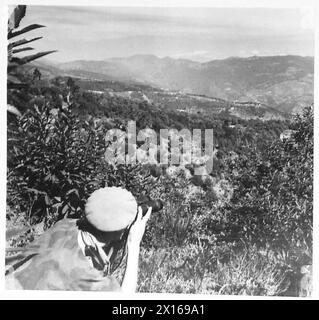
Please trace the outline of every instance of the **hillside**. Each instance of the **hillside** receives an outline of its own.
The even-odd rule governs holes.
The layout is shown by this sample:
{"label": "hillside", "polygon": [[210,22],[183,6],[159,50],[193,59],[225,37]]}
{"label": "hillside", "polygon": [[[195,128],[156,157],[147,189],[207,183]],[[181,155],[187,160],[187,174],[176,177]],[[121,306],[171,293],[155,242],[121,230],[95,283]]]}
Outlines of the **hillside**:
{"label": "hillside", "polygon": [[110,79],[124,81],[138,81],[169,90],[218,98],[226,100],[243,102],[250,101],[270,106],[280,111],[292,113],[297,112],[305,106],[313,103],[314,67],[314,57],[286,56],[255,57],[243,58],[234,57],[222,60],[215,60],[205,63],[201,63],[183,59],[161,58],[151,55],[136,55],[126,58],[115,58],[104,61],[88,61],[80,60],[56,65],[65,73],[97,79]]}
{"label": "hillside", "polygon": [[245,119],[276,120],[285,120],[289,118],[288,114],[279,111],[266,105],[255,102],[243,101],[245,102],[232,102],[222,99],[200,95],[183,93],[182,91],[176,91],[164,90],[140,83],[128,82],[94,80],[77,78],[78,85],[84,90],[97,94],[102,94],[114,97],[120,97],[130,99],[139,102],[146,102],[154,105],[166,111],[173,111],[186,114],[200,114],[206,116],[221,116]]}
{"label": "hillside", "polygon": [[131,80],[112,80],[111,77],[90,71],[72,70],[62,70],[50,65],[42,63],[29,65],[25,70],[27,74],[31,75],[35,67],[41,70],[42,78],[42,85],[49,85],[49,82],[54,79],[59,79],[64,83],[70,75],[82,90],[97,95],[103,95],[111,97],[119,97],[138,102],[146,102],[156,106],[165,111],[171,111],[184,114],[197,114],[205,116],[223,116],[227,118],[238,118],[247,120],[251,119],[268,120],[285,120],[290,118],[289,114],[277,110],[264,104],[251,101],[233,102],[218,98],[201,95],[186,93],[181,90],[165,90],[158,87],[149,85],[144,82],[140,82]]}

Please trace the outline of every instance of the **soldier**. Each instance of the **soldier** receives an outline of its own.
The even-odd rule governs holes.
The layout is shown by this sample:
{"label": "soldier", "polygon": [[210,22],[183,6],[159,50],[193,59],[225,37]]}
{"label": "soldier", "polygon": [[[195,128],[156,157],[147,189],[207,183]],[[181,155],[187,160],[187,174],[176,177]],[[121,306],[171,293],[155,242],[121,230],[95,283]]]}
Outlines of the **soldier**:
{"label": "soldier", "polygon": [[[144,233],[146,223],[153,209],[149,208],[145,216],[142,216],[142,209],[138,205],[133,195],[125,189],[114,187],[106,187],[95,191],[89,198],[86,204],[84,218],[77,220],[67,218],[59,221],[30,245],[24,259],[15,270],[10,270],[6,276],[6,289],[71,290],[90,290],[113,291],[134,292],[137,284],[138,260],[140,243]],[[119,253],[127,251],[127,261],[122,284],[111,274],[115,258]]]}

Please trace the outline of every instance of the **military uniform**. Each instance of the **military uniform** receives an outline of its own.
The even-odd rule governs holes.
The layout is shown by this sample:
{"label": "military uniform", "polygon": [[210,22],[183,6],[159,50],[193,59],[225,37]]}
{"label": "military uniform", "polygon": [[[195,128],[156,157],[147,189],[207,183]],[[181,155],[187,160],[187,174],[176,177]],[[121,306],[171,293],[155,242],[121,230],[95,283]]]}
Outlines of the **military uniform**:
{"label": "military uniform", "polygon": [[105,269],[97,267],[91,257],[87,257],[83,249],[83,241],[81,245],[81,232],[76,224],[76,220],[70,219],[63,219],[57,223],[31,244],[29,254],[25,256],[25,262],[14,271],[10,273],[6,276],[6,289],[13,289],[44,290],[61,290],[108,291],[120,291],[120,284],[114,277],[105,274]]}

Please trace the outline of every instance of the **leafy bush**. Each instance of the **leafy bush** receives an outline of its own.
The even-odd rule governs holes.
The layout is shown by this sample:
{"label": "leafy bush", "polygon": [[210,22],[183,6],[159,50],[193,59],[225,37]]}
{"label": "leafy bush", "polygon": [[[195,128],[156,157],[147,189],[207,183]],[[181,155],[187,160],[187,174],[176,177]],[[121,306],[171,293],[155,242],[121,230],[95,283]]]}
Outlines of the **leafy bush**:
{"label": "leafy bush", "polygon": [[67,110],[50,109],[46,104],[40,106],[36,106],[25,114],[19,121],[19,128],[13,144],[9,145],[13,161],[8,164],[10,172],[9,188],[18,193],[22,202],[21,207],[22,211],[28,210],[28,218],[40,222],[44,217],[48,225],[63,216],[75,214],[83,210],[86,197],[91,191],[100,186],[104,178],[103,171],[98,168],[103,158],[104,136],[101,127],[94,123],[80,121]]}
{"label": "leafy bush", "polygon": [[140,165],[109,165],[105,159],[105,132],[107,128],[102,122],[92,118],[87,121],[79,119],[67,108],[50,108],[50,103],[44,103],[29,110],[18,121],[17,132],[11,133],[8,143],[8,151],[9,155],[8,162],[8,193],[9,197],[8,204],[13,205],[19,203],[21,212],[27,212],[27,219],[31,224],[44,220],[47,227],[64,216],[77,217],[83,213],[86,198],[96,189],[106,186],[121,186],[131,191],[137,197],[148,192],[149,187],[154,184],[154,178],[150,176],[148,171]]}
{"label": "leafy bush", "polygon": [[257,152],[255,147],[248,149],[246,154],[235,160],[229,161],[229,180],[233,182],[234,194],[231,203],[224,206],[225,219],[229,228],[228,237],[230,232],[235,230],[236,237],[258,245],[276,250],[284,250],[288,252],[288,259],[287,263],[293,265],[308,264],[312,254],[312,244],[313,178],[313,109],[310,107],[305,109],[303,115],[297,115],[292,125],[295,131],[291,139],[274,141],[264,152]]}

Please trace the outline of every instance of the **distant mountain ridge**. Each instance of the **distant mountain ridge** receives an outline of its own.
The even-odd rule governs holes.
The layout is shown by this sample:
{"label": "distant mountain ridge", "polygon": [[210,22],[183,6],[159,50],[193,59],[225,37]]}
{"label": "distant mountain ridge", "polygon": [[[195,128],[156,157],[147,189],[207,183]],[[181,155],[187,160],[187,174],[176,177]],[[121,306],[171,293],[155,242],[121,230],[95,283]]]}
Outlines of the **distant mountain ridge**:
{"label": "distant mountain ridge", "polygon": [[38,62],[35,64],[31,64],[24,69],[27,74],[31,75],[35,67],[39,68],[42,75],[42,81],[47,84],[49,79],[60,78],[60,81],[66,81],[69,76],[73,77],[82,90],[99,95],[103,94],[112,97],[119,97],[140,102],[144,101],[148,103],[163,109],[185,114],[199,114],[210,117],[216,115],[226,117],[232,117],[244,119],[277,120],[285,120],[290,118],[289,114],[280,111],[261,103],[250,101],[246,101],[242,102],[236,101],[231,102],[224,99],[189,93],[185,93],[181,91],[167,90],[154,86],[149,85],[143,81],[129,80],[114,80],[114,77],[91,71],[84,71],[80,69],[63,70],[54,65],[50,65],[46,62]]}
{"label": "distant mountain ridge", "polygon": [[88,72],[102,75],[107,79],[113,79],[123,81],[138,81],[170,90],[175,90],[186,93],[210,96],[232,101],[252,101],[270,106],[278,110],[290,113],[298,111],[305,106],[313,103],[314,69],[314,57],[289,56],[267,56],[263,57],[255,56],[247,58],[234,57],[202,63],[184,59],[174,59],[169,57],[161,58],[151,55],[135,55],[127,58],[113,58],[103,61],[93,61],[81,60],[58,64],[57,66],[62,70],[75,73]]}

